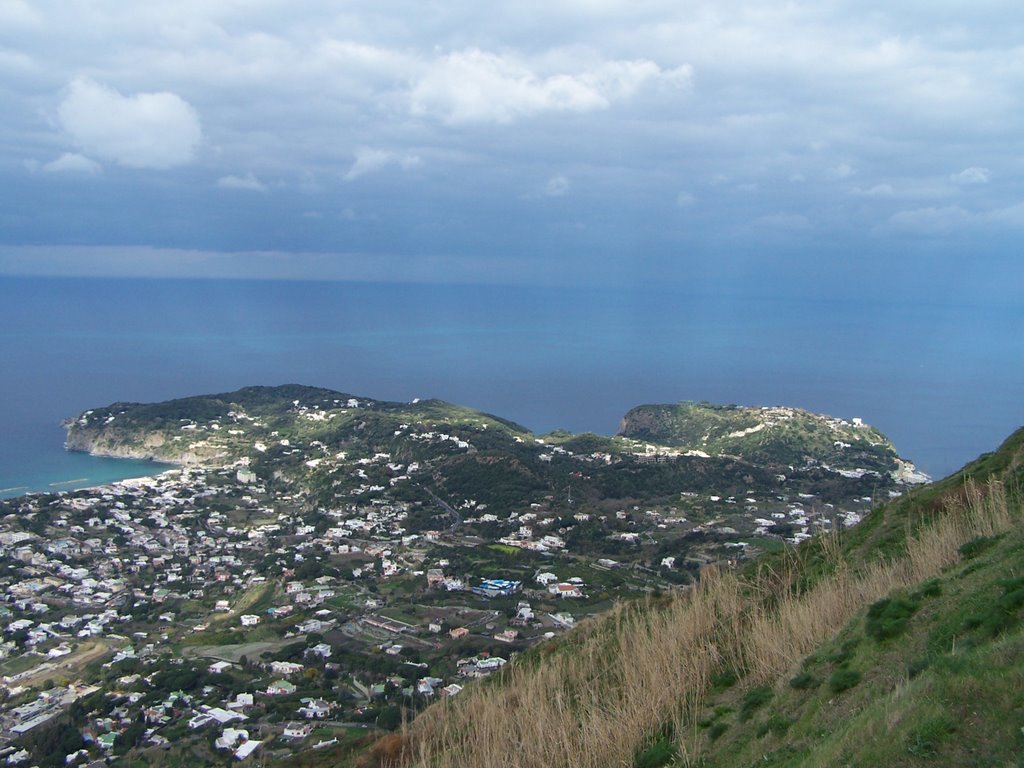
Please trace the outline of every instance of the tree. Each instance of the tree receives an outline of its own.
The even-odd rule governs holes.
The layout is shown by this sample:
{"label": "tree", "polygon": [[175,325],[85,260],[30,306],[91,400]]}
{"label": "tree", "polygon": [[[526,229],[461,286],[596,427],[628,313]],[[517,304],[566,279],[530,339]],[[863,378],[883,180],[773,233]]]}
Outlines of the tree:
{"label": "tree", "polygon": [[388,705],[383,708],[377,717],[376,724],[381,728],[388,730],[394,730],[400,726],[402,721],[402,713],[401,708],[396,705]]}

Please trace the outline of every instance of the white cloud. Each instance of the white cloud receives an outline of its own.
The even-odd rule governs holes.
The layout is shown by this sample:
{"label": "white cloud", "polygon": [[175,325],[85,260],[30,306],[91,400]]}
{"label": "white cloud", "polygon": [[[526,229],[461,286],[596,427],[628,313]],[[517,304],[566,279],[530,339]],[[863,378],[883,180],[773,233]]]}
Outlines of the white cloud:
{"label": "white cloud", "polygon": [[90,154],[133,168],[166,169],[185,164],[192,160],[201,138],[199,117],[193,107],[176,94],[168,92],[146,93],[125,96],[88,78],[79,78],[71,82],[58,111],[60,124],[77,145]]}
{"label": "white cloud", "polygon": [[561,73],[543,76],[518,59],[472,48],[450,54],[433,62],[415,83],[410,96],[410,105],[413,115],[437,117],[451,124],[478,123],[510,123],[518,119],[550,112],[586,112],[607,109],[614,100],[628,98],[647,83],[657,83],[673,87],[687,87],[693,74],[688,65],[666,71],[650,60],[610,61],[576,74]]}
{"label": "white cloud", "polygon": [[0,25],[7,29],[19,27],[31,27],[38,26],[42,21],[40,14],[28,3],[23,0],[3,0],[0,4]]}
{"label": "white cloud", "polygon": [[241,177],[232,175],[222,177],[217,180],[217,187],[224,189],[263,192],[267,191],[266,185],[259,180],[253,173],[250,172]]}
{"label": "white cloud", "polygon": [[692,194],[688,192],[679,192],[676,197],[675,203],[678,208],[687,208],[693,206],[696,202],[696,197]]}
{"label": "white cloud", "polygon": [[949,176],[952,181],[959,184],[984,184],[989,182],[991,173],[988,168],[973,166],[967,168],[960,172]]}
{"label": "white cloud", "polygon": [[1001,224],[1016,227],[1024,226],[1024,203],[1021,203],[994,210],[987,214],[987,220],[997,224]]}
{"label": "white cloud", "polygon": [[546,196],[553,197],[563,196],[568,193],[571,186],[570,181],[563,175],[556,175],[548,180],[545,186],[544,193]]}
{"label": "white cloud", "polygon": [[100,164],[82,155],[75,153],[64,153],[58,158],[43,166],[42,170],[46,172],[67,173],[96,174],[102,170]]}
{"label": "white cloud", "polygon": [[851,190],[851,193],[858,196],[870,198],[888,198],[894,196],[895,192],[894,188],[889,183],[881,183],[866,189],[855,187]]}
{"label": "white cloud", "polygon": [[799,214],[783,213],[776,213],[758,217],[754,221],[755,226],[768,229],[792,232],[810,230],[811,224],[807,217]]}
{"label": "white cloud", "polygon": [[958,206],[953,205],[941,207],[926,207],[917,209],[900,211],[892,215],[889,219],[890,226],[897,231],[910,234],[933,235],[940,235],[947,234],[969,223],[973,219],[972,214]]}
{"label": "white cloud", "polygon": [[414,154],[375,149],[368,147],[360,147],[355,152],[355,159],[349,170],[343,178],[347,181],[352,181],[360,177],[380,170],[391,165],[396,165],[405,170],[420,165],[420,158]]}

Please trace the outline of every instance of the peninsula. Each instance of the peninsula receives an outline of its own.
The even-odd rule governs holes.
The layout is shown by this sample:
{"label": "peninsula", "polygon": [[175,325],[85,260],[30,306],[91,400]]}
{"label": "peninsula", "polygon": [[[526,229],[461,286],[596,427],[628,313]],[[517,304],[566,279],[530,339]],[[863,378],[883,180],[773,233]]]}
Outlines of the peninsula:
{"label": "peninsula", "polygon": [[45,766],[128,753],[149,761],[166,751],[198,765],[217,764],[229,753],[240,759],[280,760],[313,749],[338,757],[436,701],[458,695],[469,681],[501,671],[512,659],[622,602],[685,589],[706,572],[788,549],[815,534],[852,527],[880,503],[924,480],[879,431],[861,422],[781,407],[750,408],[699,403],[641,406],[629,412],[616,436],[556,432],[540,436],[506,419],[435,400],[398,403],[291,384],[147,404],[118,403],[89,410],[67,422],[67,448],[111,456],[155,459],[180,465],[155,477],[79,491],[24,496],[0,502],[0,584],[8,597],[0,662],[7,698],[0,714],[0,735],[13,753]]}

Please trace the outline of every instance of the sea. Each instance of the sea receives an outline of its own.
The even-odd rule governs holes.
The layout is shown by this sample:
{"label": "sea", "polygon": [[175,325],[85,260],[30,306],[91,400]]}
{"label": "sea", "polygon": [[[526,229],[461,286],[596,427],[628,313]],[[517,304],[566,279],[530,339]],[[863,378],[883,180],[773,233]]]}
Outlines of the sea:
{"label": "sea", "polygon": [[558,428],[612,435],[626,411],[638,404],[701,400],[724,404],[793,406],[846,418],[859,417],[888,434],[900,453],[937,479],[993,448],[1024,422],[1024,328],[1020,306],[913,300],[903,296],[786,295],[677,286],[602,288],[289,281],[0,277],[0,496],[92,486],[167,469],[149,462],[107,459],[64,451],[62,421],[87,409],[116,402],[148,402],[264,384],[302,383],[377,399],[440,398],[506,417],[540,433]]}

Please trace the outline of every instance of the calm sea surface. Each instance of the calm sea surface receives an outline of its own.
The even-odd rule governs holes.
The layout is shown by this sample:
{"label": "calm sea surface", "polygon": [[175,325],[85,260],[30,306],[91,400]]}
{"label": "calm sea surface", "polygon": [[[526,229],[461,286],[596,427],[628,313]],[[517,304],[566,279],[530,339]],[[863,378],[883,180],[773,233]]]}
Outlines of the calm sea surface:
{"label": "calm sea surface", "polygon": [[935,477],[946,474],[997,444],[1024,421],[1024,321],[1020,307],[869,301],[859,298],[776,297],[707,292],[233,281],[40,279],[0,277],[0,495],[85,486],[153,472],[154,464],[103,459],[63,452],[62,419],[113,401],[153,401],[194,394],[229,391],[250,384],[304,383],[380,399],[440,398],[494,412],[540,432],[556,428],[612,433],[628,408],[643,403],[701,399],[720,403],[792,405],[844,417],[860,416],[889,435],[902,453]]}

